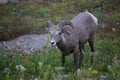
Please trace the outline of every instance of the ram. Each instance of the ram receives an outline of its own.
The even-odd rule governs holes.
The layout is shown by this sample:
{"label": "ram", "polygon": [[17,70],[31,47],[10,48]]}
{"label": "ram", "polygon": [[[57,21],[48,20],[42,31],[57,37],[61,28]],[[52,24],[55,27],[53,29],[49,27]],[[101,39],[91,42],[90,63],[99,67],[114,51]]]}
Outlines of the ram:
{"label": "ram", "polygon": [[[65,56],[70,55],[68,54],[73,53],[74,59],[74,63],[77,70],[80,70],[82,63],[85,53],[84,43],[89,42],[90,47],[92,52],[94,52],[94,42],[96,31],[98,25],[98,21],[96,17],[94,15],[87,11],[80,13],[71,20],[72,21],[67,20],[63,20],[56,25],[55,25],[50,21],[48,21],[48,25],[47,25],[49,33],[51,38],[50,43],[51,46],[57,45],[57,46],[60,50],[62,54],[62,60],[61,58],[62,64],[62,66],[64,66],[65,60]],[[78,62],[78,54],[80,50],[80,59]],[[91,62],[93,62],[93,54],[91,57]]]}

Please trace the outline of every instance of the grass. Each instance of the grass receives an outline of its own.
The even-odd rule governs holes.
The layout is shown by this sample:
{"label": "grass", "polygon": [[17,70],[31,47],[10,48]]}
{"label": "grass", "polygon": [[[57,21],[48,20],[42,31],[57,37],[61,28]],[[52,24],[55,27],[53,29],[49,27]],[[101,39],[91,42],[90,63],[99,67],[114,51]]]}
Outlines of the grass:
{"label": "grass", "polygon": [[96,16],[98,17],[100,22],[110,23],[116,24],[116,22],[119,22],[119,17],[120,17],[119,13],[120,7],[119,9],[119,5],[120,4],[116,3],[120,1],[115,1],[114,5],[113,3],[112,5],[111,2],[102,0],[96,0],[94,1],[90,0],[88,1],[84,0],[80,0],[80,2],[76,1],[72,1],[68,0],[69,1],[54,2],[50,1],[52,2],[47,1],[43,3],[40,3],[36,1],[32,2],[21,2],[16,4],[12,3],[11,3],[4,5],[0,5],[0,41],[13,39],[14,38],[21,35],[35,33],[40,33],[41,28],[45,27],[47,21],[50,20],[54,22],[56,24],[60,21],[66,19],[70,20],[81,11],[85,11],[86,9],[91,12]]}
{"label": "grass", "polygon": [[[90,62],[90,52],[91,54],[88,43],[86,45],[87,53],[84,59],[83,65],[80,73],[78,75],[75,71],[75,67],[73,61],[73,56],[72,54],[66,57],[65,69],[58,69],[61,68],[61,55],[58,49],[55,47],[51,50],[50,51],[45,49],[40,53],[33,54],[22,56],[16,55],[10,58],[8,57],[0,57],[0,76],[1,80],[14,80],[23,78],[27,80],[38,78],[38,80],[48,80],[53,79],[51,80],[56,80],[58,79],[58,75],[62,75],[69,74],[69,77],[65,79],[68,80],[72,80],[87,79],[87,80],[91,79],[100,80],[98,79],[105,80],[119,80],[120,76],[120,63],[118,62],[120,58],[119,50],[120,44],[119,39],[120,41],[120,38],[117,40],[112,44],[108,43],[109,39],[107,36],[105,39],[96,40],[96,41],[95,45],[96,49],[94,56],[94,62],[92,65]],[[17,65],[22,65],[27,69],[24,71],[15,69]],[[6,68],[9,68],[7,71]]]}
{"label": "grass", "polygon": [[[40,33],[41,31],[41,27],[45,27],[46,22],[49,20],[53,21],[56,25],[60,20],[66,19],[70,20],[76,15],[80,12],[85,10],[87,9],[91,12],[96,16],[98,17],[100,24],[98,28],[95,44],[95,48],[96,48],[94,55],[94,62],[92,65],[90,62],[90,54],[93,54],[90,52],[89,45],[87,44],[85,45],[86,51],[87,53],[84,59],[81,71],[79,74],[76,73],[72,54],[66,57],[65,69],[61,69],[61,54],[59,50],[55,47],[51,50],[50,51],[46,49],[39,53],[36,53],[28,55],[20,56],[17,54],[11,57],[0,56],[0,80],[18,80],[22,79],[29,80],[36,80],[34,79],[43,80],[58,80],[58,78],[62,75],[64,75],[69,76],[63,80],[119,80],[120,78],[120,56],[119,52],[120,44],[120,39],[119,35],[120,31],[119,24],[120,26],[119,11],[120,9],[116,2],[113,4],[109,3],[109,1],[99,0],[94,0],[96,1],[89,0],[89,5],[86,0],[80,0],[80,2],[68,0],[69,1],[57,2],[52,2],[38,3],[36,2],[32,3],[24,2],[16,4],[12,4],[12,3],[5,5],[0,5],[0,41],[12,39],[20,35],[34,33]],[[101,24],[105,23],[106,27],[102,29]],[[115,31],[112,31],[113,28],[115,28]],[[18,65],[19,67],[20,68],[16,68]],[[21,68],[20,65],[21,65],[23,66]],[[117,6],[112,6],[115,5]],[[101,8],[103,9],[98,9]]]}

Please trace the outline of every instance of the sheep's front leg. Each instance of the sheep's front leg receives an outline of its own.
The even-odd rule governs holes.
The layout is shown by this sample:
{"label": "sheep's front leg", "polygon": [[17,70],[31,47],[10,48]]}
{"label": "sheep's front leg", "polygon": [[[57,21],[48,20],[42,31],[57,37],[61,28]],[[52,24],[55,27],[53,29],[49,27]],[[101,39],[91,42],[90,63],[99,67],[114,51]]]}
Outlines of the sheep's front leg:
{"label": "sheep's front leg", "polygon": [[79,50],[75,49],[73,54],[75,67],[76,67],[76,70],[79,69],[78,62],[78,51]]}
{"label": "sheep's front leg", "polygon": [[64,67],[65,59],[65,55],[62,54],[62,61],[61,59],[62,63],[62,67]]}
{"label": "sheep's front leg", "polygon": [[82,64],[85,54],[85,50],[84,45],[83,45],[79,47],[80,51],[80,57],[79,66],[81,69]]}

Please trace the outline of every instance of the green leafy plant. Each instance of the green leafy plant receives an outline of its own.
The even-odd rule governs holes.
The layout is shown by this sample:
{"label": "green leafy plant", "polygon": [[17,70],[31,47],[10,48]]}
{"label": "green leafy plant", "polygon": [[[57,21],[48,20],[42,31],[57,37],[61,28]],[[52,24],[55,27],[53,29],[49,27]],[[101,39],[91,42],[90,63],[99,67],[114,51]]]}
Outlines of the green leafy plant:
{"label": "green leafy plant", "polygon": [[44,9],[40,9],[39,8],[38,13],[40,17],[45,17],[49,16],[50,12],[50,9],[46,9],[42,8]]}

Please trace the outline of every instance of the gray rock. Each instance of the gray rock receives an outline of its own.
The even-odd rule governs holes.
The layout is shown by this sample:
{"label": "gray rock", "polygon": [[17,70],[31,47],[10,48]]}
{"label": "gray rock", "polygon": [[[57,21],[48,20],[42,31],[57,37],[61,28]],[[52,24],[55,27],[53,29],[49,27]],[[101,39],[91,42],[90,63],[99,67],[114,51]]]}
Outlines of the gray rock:
{"label": "gray rock", "polygon": [[0,0],[0,4],[7,4],[8,2],[8,0]]}
{"label": "gray rock", "polygon": [[11,68],[7,67],[3,70],[3,73],[7,73],[10,69]]}
{"label": "gray rock", "polygon": [[16,3],[20,1],[21,0],[8,0],[11,2]]}
{"label": "gray rock", "polygon": [[65,80],[69,78],[69,74],[64,74],[66,75],[59,75],[57,76],[57,80]]}
{"label": "gray rock", "polygon": [[0,0],[0,4],[7,4],[9,2],[16,3],[20,2],[20,0]]}
{"label": "gray rock", "polygon": [[3,51],[7,51],[18,52],[21,54],[25,54],[23,53],[28,54],[35,52],[38,52],[45,48],[46,46],[46,44],[47,34],[42,35],[34,34],[32,35],[24,35],[17,38],[13,40],[9,41],[5,41],[0,43],[0,51],[1,49],[0,54],[2,50]]}

